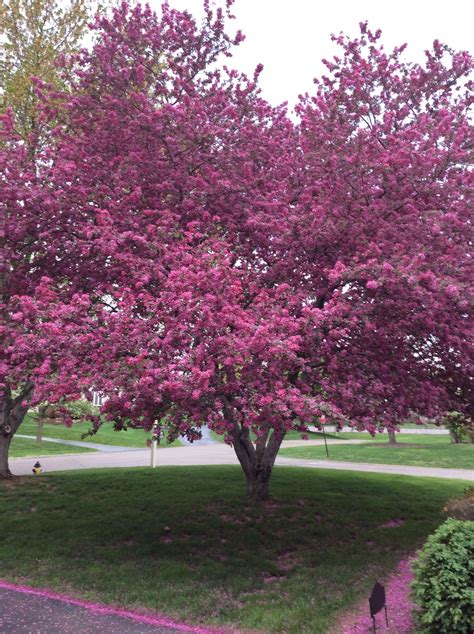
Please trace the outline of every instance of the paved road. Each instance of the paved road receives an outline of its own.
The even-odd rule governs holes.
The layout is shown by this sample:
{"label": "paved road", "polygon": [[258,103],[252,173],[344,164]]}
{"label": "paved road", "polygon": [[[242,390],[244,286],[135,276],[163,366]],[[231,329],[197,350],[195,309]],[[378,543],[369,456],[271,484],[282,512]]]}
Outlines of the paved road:
{"label": "paved road", "polygon": [[[123,448],[123,450],[110,453],[103,452],[42,456],[40,461],[44,471],[56,471],[93,468],[116,467],[132,467],[149,466],[151,459],[151,449],[138,449],[131,452]],[[222,442],[213,444],[191,445],[184,447],[169,447],[157,451],[157,466],[224,464],[239,464],[232,448]],[[10,467],[15,474],[20,475],[30,474],[33,465],[36,461],[35,457],[10,459]],[[323,441],[311,441],[296,440],[292,441],[284,441],[283,446],[287,447],[317,445],[323,445]],[[334,440],[328,440],[328,444],[361,444],[361,440],[344,441]]]}
{"label": "paved road", "polygon": [[[333,469],[432,477],[460,479],[474,482],[474,470],[421,467],[399,465],[370,464],[327,460],[306,460],[283,457],[278,457],[275,464],[283,466],[297,466],[310,468]],[[96,453],[74,454],[41,457],[41,463],[45,472],[94,468],[132,467],[150,466],[150,450],[131,451],[111,453]],[[170,447],[157,453],[157,466],[218,465],[239,464],[232,448],[222,443],[185,447]],[[34,458],[17,458],[10,460],[10,467],[13,473],[19,475],[31,474]],[[284,441],[283,446],[298,446],[321,445],[324,441]],[[328,441],[328,444],[343,444],[340,440]],[[356,444],[362,441],[344,441],[344,444]]]}
{"label": "paved road", "polygon": [[90,603],[59,595],[48,591],[18,586],[0,581],[0,634],[181,634],[185,632],[192,632],[196,634],[213,634],[219,630],[174,623],[165,617],[155,616],[146,616],[108,606]]}
{"label": "paved road", "polygon": [[54,599],[24,593],[12,590],[0,589],[0,634],[146,634],[150,633],[159,634],[170,634],[183,632],[183,630],[152,625],[113,614],[105,614],[82,607]]}

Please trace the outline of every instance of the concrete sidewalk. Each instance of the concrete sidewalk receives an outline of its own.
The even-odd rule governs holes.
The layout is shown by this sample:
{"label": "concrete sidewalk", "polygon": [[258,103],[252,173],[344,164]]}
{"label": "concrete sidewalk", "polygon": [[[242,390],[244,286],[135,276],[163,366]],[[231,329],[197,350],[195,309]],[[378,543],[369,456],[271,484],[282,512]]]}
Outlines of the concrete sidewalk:
{"label": "concrete sidewalk", "polygon": [[[424,467],[416,467],[400,465],[373,464],[325,460],[308,460],[278,457],[276,465],[326,469],[332,469],[417,476],[460,479],[474,481],[474,470]],[[45,472],[98,468],[141,467],[150,466],[151,450],[139,450],[110,453],[101,453],[70,454],[62,456],[45,456],[40,460]],[[223,465],[237,465],[238,461],[232,448],[224,443],[191,447],[170,447],[165,450],[157,452],[157,466]],[[10,460],[10,468],[15,475],[30,475],[35,460],[31,458],[17,458]],[[306,446],[313,444],[323,445],[323,441],[285,441],[282,446],[297,446],[296,443]],[[354,445],[360,441],[348,441]],[[343,441],[332,441],[339,445]]]}
{"label": "concrete sidewalk", "polygon": [[[421,426],[414,428],[405,428],[402,424],[400,427],[400,431],[395,433],[419,435],[449,435],[449,431],[444,428],[424,428]],[[360,432],[358,430],[348,426],[341,428],[340,433],[347,433],[347,434]],[[324,429],[326,433],[332,433],[336,432],[335,426],[331,425],[325,425]],[[309,426],[308,429],[313,432],[320,432],[323,431],[314,426]],[[376,436],[381,436],[378,432]]]}

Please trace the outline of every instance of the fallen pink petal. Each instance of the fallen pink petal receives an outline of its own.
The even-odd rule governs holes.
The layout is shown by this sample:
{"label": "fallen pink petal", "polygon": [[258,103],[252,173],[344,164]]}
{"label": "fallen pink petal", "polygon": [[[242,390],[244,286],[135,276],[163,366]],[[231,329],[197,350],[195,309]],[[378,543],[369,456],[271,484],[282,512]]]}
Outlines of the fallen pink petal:
{"label": "fallen pink petal", "polygon": [[[410,586],[413,576],[410,559],[405,559],[400,561],[395,572],[389,576],[385,583],[387,610],[389,626],[386,625],[384,609],[375,616],[377,632],[384,632],[388,634],[411,634],[414,630],[412,612],[415,606],[410,597]],[[343,634],[368,634],[373,632],[373,623],[369,613],[368,601],[360,605],[360,615],[354,621],[343,626]]]}

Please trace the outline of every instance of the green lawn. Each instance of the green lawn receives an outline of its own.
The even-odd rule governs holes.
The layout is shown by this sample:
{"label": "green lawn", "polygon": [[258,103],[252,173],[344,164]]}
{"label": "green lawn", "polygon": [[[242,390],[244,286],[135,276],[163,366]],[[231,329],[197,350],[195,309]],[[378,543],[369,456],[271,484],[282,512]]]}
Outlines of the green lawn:
{"label": "green lawn", "polygon": [[[302,440],[302,434],[297,431],[290,431],[286,433],[284,440]],[[324,440],[324,434],[321,432],[307,432],[303,435],[307,436],[309,440]],[[339,435],[335,433],[325,433],[326,439],[336,439]]]}
{"label": "green lawn", "polygon": [[[399,434],[397,438],[398,442],[396,446],[389,446],[385,435],[379,434],[372,439],[368,434],[348,433],[350,434],[338,434],[339,439],[363,439],[369,442],[358,445],[329,445],[329,459],[334,460],[375,463],[450,468],[474,469],[474,444],[453,445],[449,436]],[[327,458],[324,446],[308,446],[281,449],[279,455],[295,458],[323,460]]]}
{"label": "green lawn", "polygon": [[224,442],[224,435],[218,434],[215,432],[211,430],[210,433],[211,438],[215,441],[218,442]]}
{"label": "green lawn", "polygon": [[[345,433],[335,432],[326,432],[325,437],[332,440],[339,439],[353,440],[358,439],[363,439],[369,442],[388,442],[388,435],[386,432],[378,433],[373,437],[367,432],[349,432]],[[397,433],[396,436],[400,442],[405,442],[406,437],[411,442],[416,442],[414,439],[421,437],[426,438],[432,438],[433,436],[419,434],[409,434]],[[302,440],[302,433],[294,430],[286,432],[284,440]],[[304,432],[303,435],[307,436],[309,440],[324,440],[324,433],[319,432]],[[224,437],[211,431],[211,435],[215,440],[223,442]],[[450,442],[450,435],[440,435],[444,442]],[[255,435],[250,431],[251,440],[255,441]],[[420,427],[415,425],[405,425],[405,427]],[[423,426],[426,428],[435,428],[432,424],[431,426]]]}
{"label": "green lawn", "polygon": [[[448,498],[460,494],[467,483],[445,480],[277,467],[272,480],[273,500],[261,508],[245,504],[243,475],[237,466],[123,469],[71,472],[0,482],[0,576],[11,581],[52,588],[87,599],[165,613],[176,619],[259,631],[295,634],[332,632],[338,615],[367,595],[373,583],[393,569],[400,558],[413,551],[444,518],[440,510]],[[383,526],[390,520],[400,520],[396,529]]]}
{"label": "green lawn", "polygon": [[94,451],[95,450],[82,447],[72,446],[68,446],[63,444],[47,442],[43,442],[39,447],[34,440],[14,437],[10,446],[9,455],[10,458],[25,457],[39,457],[48,455],[74,453],[81,453]]}
{"label": "green lawn", "polygon": [[[325,434],[327,439],[336,439],[353,440],[357,439],[367,440],[367,442],[384,442],[388,443],[388,436],[387,432],[376,433],[374,437],[368,432],[328,432]],[[442,439],[443,442],[451,442],[449,434],[413,434],[397,432],[396,437],[398,442],[416,442],[416,438],[435,438]],[[288,431],[285,436],[285,440],[294,440],[301,439],[301,433],[296,431]],[[324,438],[323,432],[307,432],[306,434],[310,440],[319,440]]]}
{"label": "green lawn", "polygon": [[[91,427],[90,423],[86,422],[74,423],[70,429],[64,425],[57,425],[45,424],[43,431],[43,436],[48,437],[68,440],[81,441],[120,446],[145,448],[147,439],[152,437],[150,433],[139,429],[129,429],[125,431],[115,432],[111,423],[104,423],[95,435],[82,438],[83,434],[88,432]],[[37,426],[33,416],[28,414],[18,430],[20,434],[36,436],[36,432]],[[164,439],[158,447],[181,446],[180,442],[176,441],[171,445],[167,445]]]}
{"label": "green lawn", "polygon": [[[440,442],[444,444],[451,444],[451,437],[447,434],[412,434],[400,432],[396,434],[396,440],[400,443],[407,443],[420,444],[420,439],[422,439],[423,443],[436,443]],[[337,433],[332,436],[339,439],[350,440],[365,440],[370,443],[377,442],[384,443],[388,443],[388,436],[387,432],[379,433],[372,437],[368,432],[349,432],[347,433]]]}

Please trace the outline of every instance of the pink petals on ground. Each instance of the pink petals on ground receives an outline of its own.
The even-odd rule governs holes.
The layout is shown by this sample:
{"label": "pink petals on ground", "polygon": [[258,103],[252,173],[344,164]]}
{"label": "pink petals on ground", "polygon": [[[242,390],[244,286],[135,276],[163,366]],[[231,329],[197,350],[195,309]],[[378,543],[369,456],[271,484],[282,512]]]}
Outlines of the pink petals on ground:
{"label": "pink petals on ground", "polygon": [[[410,585],[413,578],[410,559],[402,559],[395,570],[384,583],[386,595],[388,619],[389,623],[387,627],[383,610],[376,615],[377,632],[384,632],[388,634],[411,634],[414,630],[412,615],[414,604],[410,597]],[[360,604],[359,615],[348,617],[342,627],[343,634],[368,634],[373,631],[372,622],[369,612],[368,599]]]}

